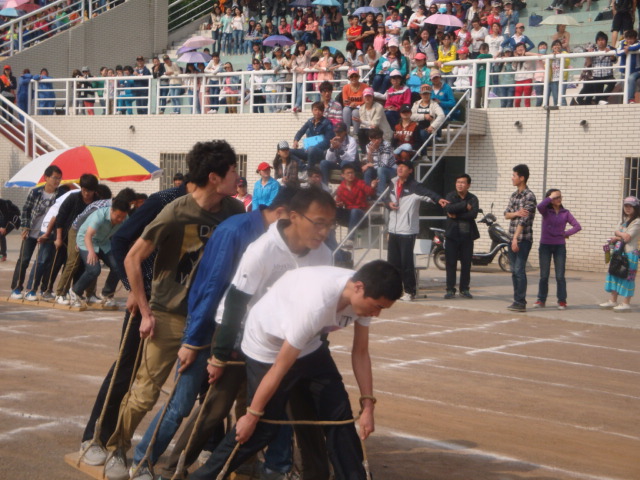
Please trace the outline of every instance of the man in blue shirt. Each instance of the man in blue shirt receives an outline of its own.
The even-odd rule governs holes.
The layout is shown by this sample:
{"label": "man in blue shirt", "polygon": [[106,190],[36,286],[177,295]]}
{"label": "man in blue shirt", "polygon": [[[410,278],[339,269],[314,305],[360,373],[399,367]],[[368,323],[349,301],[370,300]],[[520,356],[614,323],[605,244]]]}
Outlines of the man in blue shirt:
{"label": "man in blue shirt", "polygon": [[254,185],[252,197],[252,210],[258,210],[259,205],[270,206],[278,193],[281,185],[271,176],[271,166],[266,162],[261,162],[256,171],[261,177]]}
{"label": "man in blue shirt", "polygon": [[[330,141],[334,136],[333,124],[324,115],[325,106],[323,102],[319,101],[312,104],[312,111],[313,117],[306,122],[295,135],[291,155],[302,163],[308,163],[309,167],[314,166],[323,160],[330,145]],[[305,135],[305,148],[299,148],[299,142]]]}

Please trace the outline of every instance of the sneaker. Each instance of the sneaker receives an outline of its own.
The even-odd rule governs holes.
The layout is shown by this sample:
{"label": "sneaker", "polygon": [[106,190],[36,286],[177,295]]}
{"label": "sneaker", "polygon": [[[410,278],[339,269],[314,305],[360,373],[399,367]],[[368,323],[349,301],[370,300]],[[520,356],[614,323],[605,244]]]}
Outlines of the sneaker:
{"label": "sneaker", "polygon": [[5,255],[1,255],[0,258],[0,262],[6,262],[7,260],[7,256]]}
{"label": "sneaker", "polygon": [[119,449],[114,450],[106,463],[105,470],[105,475],[108,480],[130,480],[125,454]]}
{"label": "sneaker", "polygon": [[103,465],[106,460],[107,456],[107,450],[101,445],[95,443],[91,444],[92,440],[86,440],[88,441],[82,442],[80,450],[81,454],[86,448],[90,443],[91,445],[85,453],[81,461],[87,465],[95,466],[99,466]]}
{"label": "sneaker", "polygon": [[23,299],[23,295],[21,291],[22,290],[15,289],[17,290],[13,290],[10,296],[10,298],[16,300]]}
{"label": "sneaker", "polygon": [[533,308],[545,308],[545,302],[539,300],[534,303]]}
{"label": "sneaker", "polygon": [[131,480],[153,480],[154,477],[149,468],[147,464],[140,466],[134,476],[134,471],[137,469],[136,465],[132,465],[129,472]]}
{"label": "sneaker", "polygon": [[70,303],[70,301],[65,297],[67,296],[57,296],[55,300],[55,303],[62,305],[69,305]]}
{"label": "sneaker", "polygon": [[456,291],[454,290],[447,290],[444,296],[444,299],[451,299],[455,298]]}
{"label": "sneaker", "polygon": [[55,297],[51,291],[44,291],[46,292],[41,292],[41,299],[45,301],[52,301],[56,298]]}
{"label": "sneaker", "polygon": [[473,299],[473,297],[469,290],[463,290],[460,292],[460,296],[467,299]]}
{"label": "sneaker", "polygon": [[558,310],[565,310],[567,307],[567,303],[565,302],[558,302],[558,307],[557,305]]}
{"label": "sneaker", "polygon": [[113,297],[109,297],[104,299],[103,307],[112,308],[117,306],[117,304]]}
{"label": "sneaker", "polygon": [[619,312],[629,312],[631,309],[630,305],[625,303],[621,303],[613,308],[614,311]]}
{"label": "sneaker", "polygon": [[605,309],[609,309],[613,308],[617,306],[617,303],[610,300],[610,301],[605,302],[600,304],[599,307]]}
{"label": "sneaker", "polygon": [[507,307],[508,310],[516,312],[526,312],[526,305],[520,304],[515,302],[513,303]]}
{"label": "sneaker", "polygon": [[103,299],[94,294],[89,297],[88,296],[87,303],[90,304],[97,304],[102,302],[103,300]]}
{"label": "sneaker", "polygon": [[38,299],[36,292],[32,290],[27,293],[24,298],[25,300],[30,302],[37,301]]}
{"label": "sneaker", "polygon": [[72,289],[69,292],[70,299],[69,302],[72,307],[81,307],[83,298],[75,293]]}
{"label": "sneaker", "polygon": [[285,480],[287,479],[287,475],[288,474],[275,471],[273,471],[265,467],[266,468],[263,468],[260,474],[260,480]]}
{"label": "sneaker", "polygon": [[414,299],[414,295],[409,293],[405,293],[401,298],[400,300],[406,302],[412,302]]}

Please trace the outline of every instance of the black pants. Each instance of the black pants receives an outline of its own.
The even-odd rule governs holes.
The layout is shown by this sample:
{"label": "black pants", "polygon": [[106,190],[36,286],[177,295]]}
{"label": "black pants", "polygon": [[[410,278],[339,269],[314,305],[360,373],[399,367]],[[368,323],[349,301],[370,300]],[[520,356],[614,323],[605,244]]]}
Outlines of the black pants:
{"label": "black pants", "polygon": [[27,270],[33,254],[37,246],[37,238],[27,237],[22,242],[20,254],[15,267],[11,285],[11,290],[17,290],[22,291],[24,287],[24,282]]}
{"label": "black pants", "polygon": [[390,233],[388,243],[388,262],[400,270],[402,279],[404,292],[412,295],[416,295],[416,280],[414,256],[414,248],[416,235],[403,235]]}
{"label": "black pants", "polygon": [[609,76],[607,77],[601,77],[593,79],[595,80],[612,80],[611,82],[605,83],[592,83],[584,84],[580,94],[591,95],[595,96],[578,97],[577,100],[580,105],[591,105],[598,104],[599,101],[608,101],[608,96],[595,95],[612,92],[615,87],[614,76]]}
{"label": "black pants", "polygon": [[[140,342],[139,329],[142,317],[138,314],[131,316],[127,310],[124,319],[121,340],[121,346],[124,342],[124,347],[119,367],[114,384],[106,409],[105,416],[103,420],[99,439],[102,445],[106,445],[116,428],[121,403],[128,390],[134,371],[136,356]],[[105,378],[96,399],[81,441],[93,439],[96,423],[101,414],[109,387],[114,371],[115,361]],[[128,336],[124,337],[128,321],[132,321]]]}
{"label": "black pants", "polygon": [[472,239],[457,240],[450,238],[446,238],[445,250],[446,272],[446,290],[455,290],[456,280],[456,268],[459,260],[461,267],[460,272],[460,291],[469,290],[470,282],[470,274],[474,242]]}
{"label": "black pants", "polygon": [[[339,421],[353,418],[348,396],[341,377],[327,347],[323,345],[319,349],[295,362],[266,406],[264,418],[276,420],[286,420],[286,407],[289,393],[295,385],[303,385],[313,400],[317,417],[322,420]],[[323,426],[328,453],[334,469],[336,480],[363,480],[367,477],[362,463],[363,455],[360,442],[353,422],[345,425]],[[229,472],[235,471],[239,466],[269,443],[277,433],[279,426],[259,422],[251,438],[245,443],[241,445],[230,464]],[[236,432],[234,427],[204,465],[189,476],[190,480],[211,480],[219,474],[236,444],[235,438]],[[260,382],[272,365],[263,363],[247,358],[248,403],[249,405]]]}

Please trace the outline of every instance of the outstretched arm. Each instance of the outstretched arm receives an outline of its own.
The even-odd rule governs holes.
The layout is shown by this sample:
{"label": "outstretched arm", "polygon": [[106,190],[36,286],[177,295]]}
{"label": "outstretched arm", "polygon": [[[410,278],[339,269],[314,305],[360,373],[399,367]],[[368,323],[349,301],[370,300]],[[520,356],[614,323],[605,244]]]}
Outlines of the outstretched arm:
{"label": "outstretched arm", "polygon": [[357,321],[354,325],[354,337],[352,351],[352,368],[361,393],[361,402],[362,410],[360,418],[360,435],[362,439],[366,439],[375,429],[374,416],[373,384],[371,362],[368,348],[369,334],[369,327],[360,325]]}

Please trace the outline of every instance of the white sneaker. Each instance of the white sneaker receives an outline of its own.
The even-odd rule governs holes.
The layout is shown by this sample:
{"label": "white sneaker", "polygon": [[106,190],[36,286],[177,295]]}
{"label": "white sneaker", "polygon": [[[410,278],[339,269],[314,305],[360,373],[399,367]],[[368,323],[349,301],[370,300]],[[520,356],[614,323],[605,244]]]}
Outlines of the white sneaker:
{"label": "white sneaker", "polygon": [[35,291],[31,291],[27,293],[24,298],[26,301],[33,302],[39,300]]}
{"label": "white sneaker", "polygon": [[18,300],[23,299],[23,294],[22,292],[18,290],[14,290],[11,294],[10,297],[11,299]]}
{"label": "white sneaker", "polygon": [[70,301],[70,305],[73,307],[82,307],[82,297],[76,294],[73,290],[69,290]]}
{"label": "white sneaker", "polygon": [[117,304],[113,297],[108,297],[110,298],[105,298],[103,303],[103,307],[112,308],[117,306]]}
{"label": "white sneaker", "polygon": [[95,295],[91,295],[87,300],[87,303],[90,304],[96,304],[102,302],[102,299],[99,297]]}
{"label": "white sneaker", "polygon": [[401,298],[400,300],[406,302],[411,302],[414,300],[414,296],[413,295],[409,293],[405,293]]}
{"label": "white sneaker", "polygon": [[607,309],[613,308],[617,306],[617,303],[610,300],[610,301],[605,302],[600,304],[600,308]]}
{"label": "white sneaker", "polygon": [[139,467],[134,476],[134,472],[136,469],[136,465],[132,465],[129,471],[130,479],[133,480],[153,480],[154,478],[148,466],[146,464]]}
{"label": "white sneaker", "polygon": [[[107,450],[101,445],[94,443],[88,448],[82,459],[82,462],[88,465],[95,466],[99,466],[103,465],[106,460],[107,456]],[[89,441],[82,442],[80,452],[84,451],[91,442],[91,440],[87,440]]]}
{"label": "white sneaker", "polygon": [[65,297],[67,296],[57,296],[55,300],[56,303],[62,305],[69,305],[70,303],[70,301]]}
{"label": "white sneaker", "polygon": [[629,312],[631,309],[630,305],[625,303],[621,303],[613,308],[614,311],[619,312]]}
{"label": "white sneaker", "polygon": [[111,456],[108,460],[105,467],[105,475],[108,480],[129,480],[130,477],[126,462],[126,458],[123,452],[119,448],[113,452]]}

